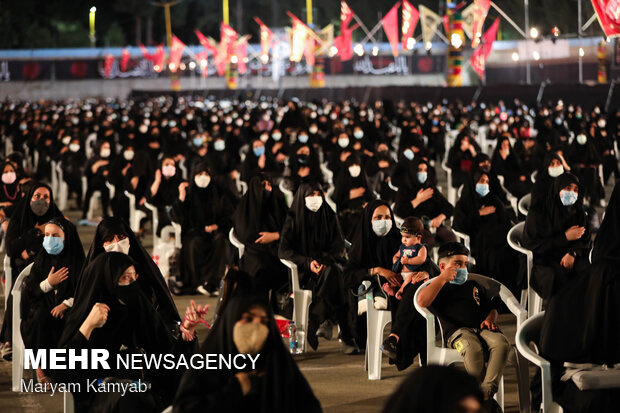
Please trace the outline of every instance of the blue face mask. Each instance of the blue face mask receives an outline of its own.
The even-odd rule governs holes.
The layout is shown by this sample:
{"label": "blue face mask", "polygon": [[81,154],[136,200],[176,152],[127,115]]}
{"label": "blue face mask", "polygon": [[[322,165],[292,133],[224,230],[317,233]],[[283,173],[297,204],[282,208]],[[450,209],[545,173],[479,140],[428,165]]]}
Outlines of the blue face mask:
{"label": "blue face mask", "polygon": [[488,184],[483,184],[477,183],[475,189],[478,194],[482,197],[484,197],[489,194],[490,191],[489,186]]}
{"label": "blue face mask", "polygon": [[561,201],[564,206],[570,206],[576,203],[576,202],[578,198],[578,194],[572,191],[561,191],[560,193],[560,197]]}
{"label": "blue face mask", "polygon": [[427,172],[417,172],[416,176],[417,176],[418,181],[421,183],[425,183],[427,179]]}
{"label": "blue face mask", "polygon": [[403,151],[403,155],[409,160],[413,160],[414,158],[414,153],[411,149],[407,149]]}
{"label": "blue face mask", "polygon": [[202,138],[193,138],[193,144],[196,146],[201,146],[203,141]]}
{"label": "blue face mask", "polygon": [[256,157],[258,157],[262,156],[265,152],[265,148],[264,146],[260,146],[253,149],[253,153],[254,153]]}
{"label": "blue face mask", "polygon": [[468,277],[468,270],[465,268],[459,268],[458,270],[457,268],[456,276],[454,280],[450,281],[451,284],[461,285],[465,283],[467,281]]}
{"label": "blue face mask", "polygon": [[51,255],[57,255],[61,253],[64,247],[63,239],[59,237],[45,236],[42,244],[47,253]]}

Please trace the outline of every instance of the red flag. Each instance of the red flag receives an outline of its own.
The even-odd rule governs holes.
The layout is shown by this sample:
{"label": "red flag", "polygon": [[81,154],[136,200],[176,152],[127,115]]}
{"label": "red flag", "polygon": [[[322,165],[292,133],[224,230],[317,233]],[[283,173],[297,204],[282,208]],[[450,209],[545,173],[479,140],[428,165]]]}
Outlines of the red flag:
{"label": "red flag", "polygon": [[234,50],[234,45],[237,39],[238,35],[236,31],[230,26],[224,23],[221,23],[221,39],[220,46],[225,53],[227,60],[233,54]]}
{"label": "red flag", "polygon": [[472,27],[472,47],[475,48],[477,47],[480,41],[480,37],[482,34],[482,29],[490,7],[490,0],[474,0],[473,20]]}
{"label": "red flag", "polygon": [[170,70],[175,73],[179,66],[180,60],[182,56],[184,50],[187,46],[179,39],[173,34],[170,52]]}
{"label": "red flag", "polygon": [[146,60],[154,64],[153,69],[159,73],[163,68],[163,64],[165,56],[165,52],[163,46],[164,45],[159,45],[156,50],[155,54],[150,54],[147,49],[144,45],[140,44],[139,46],[141,51],[143,55]]}
{"label": "red flag", "polygon": [[163,70],[163,66],[165,57],[165,51],[163,45],[159,45],[156,50],[155,54],[153,56],[154,70],[159,73]]}
{"label": "red flag", "polygon": [[128,49],[127,48],[123,48],[121,55],[120,64],[120,68],[121,72],[126,72],[127,67],[130,57],[130,53]]}
{"label": "red flag", "polygon": [[341,34],[343,29],[347,29],[351,20],[353,19],[354,15],[353,11],[352,10],[344,0],[342,0],[341,3],[341,14],[340,18],[341,22]]}
{"label": "red flag", "polygon": [[442,20],[446,36],[449,36],[449,17],[447,14],[442,17]]}
{"label": "red flag", "polygon": [[345,61],[350,60],[353,56],[352,35],[353,31],[360,25],[356,25],[351,28],[344,28],[341,30],[341,34],[334,39],[334,45],[337,49],[341,61]]}
{"label": "red flag", "polygon": [[400,2],[397,2],[392,8],[383,18],[381,21],[385,32],[391,46],[394,57],[398,57],[398,45],[399,41],[398,36],[398,9],[400,5]]}
{"label": "red flag", "polygon": [[[291,50],[290,61],[295,62],[299,62],[304,54],[308,53],[307,48],[308,44],[306,40],[311,30],[308,26],[306,26],[303,22],[290,12],[286,12],[292,20],[291,43]],[[308,55],[307,58],[308,61]]]}
{"label": "red flag", "polygon": [[200,31],[196,30],[194,31],[200,43],[205,49],[205,50],[213,52],[214,57],[217,53],[217,46],[211,42],[211,40],[205,36],[204,36]]}
{"label": "red flag", "polygon": [[402,46],[403,50],[407,50],[407,44],[408,40],[412,37],[419,19],[419,13],[417,9],[410,3],[406,0],[403,0],[402,17]]}
{"label": "red flag", "polygon": [[237,43],[235,47],[235,54],[238,59],[238,70],[240,74],[245,74],[247,70],[246,62],[247,56],[248,36],[243,36]]}
{"label": "red flag", "polygon": [[234,44],[237,38],[237,32],[230,26],[224,23],[221,23],[220,30],[220,43],[218,51],[216,57],[216,64],[217,72],[219,76],[224,76],[226,69],[226,65],[234,51]]}
{"label": "red flag", "polygon": [[254,16],[254,19],[260,27],[261,56],[261,58],[268,57],[271,44],[274,36],[272,31],[264,24],[260,18]]}
{"label": "red flag", "polygon": [[484,78],[485,63],[492,49],[493,42],[496,38],[498,28],[500,19],[498,17],[487,31],[486,31],[482,37],[482,43],[474,52],[470,60],[473,68],[478,74],[480,78]]}
{"label": "red flag", "polygon": [[600,24],[607,37],[620,37],[620,0],[592,0],[592,3],[597,15]]}
{"label": "red flag", "polygon": [[107,78],[111,77],[110,76],[111,71],[113,67],[114,61],[115,60],[113,56],[109,53],[108,52],[105,56],[104,61],[104,76]]}

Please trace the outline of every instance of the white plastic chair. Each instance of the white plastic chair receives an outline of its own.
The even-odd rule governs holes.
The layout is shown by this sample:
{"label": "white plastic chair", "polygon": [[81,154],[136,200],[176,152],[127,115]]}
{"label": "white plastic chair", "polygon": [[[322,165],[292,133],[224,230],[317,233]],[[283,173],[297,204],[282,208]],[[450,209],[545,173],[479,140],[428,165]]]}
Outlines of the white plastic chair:
{"label": "white plastic chair", "polygon": [[58,184],[57,167],[57,163],[55,160],[51,160],[50,164],[51,166],[51,171],[50,184],[52,191],[55,195],[58,194],[59,189]]}
{"label": "white plastic chair", "polygon": [[7,255],[4,256],[3,265],[5,277],[5,285],[4,283],[5,289],[4,288],[5,298],[5,309],[8,301],[8,297],[10,293],[12,284],[12,271],[10,263],[10,257]]}
{"label": "white plastic chair", "polygon": [[531,205],[531,194],[526,194],[519,200],[518,205],[518,210],[522,215],[527,216],[529,209]]}
{"label": "white plastic chair", "polygon": [[279,187],[280,191],[284,194],[287,207],[289,207],[292,203],[294,196],[293,192],[287,188],[286,188],[284,179],[282,179],[279,184]]}
{"label": "white plastic chair", "polygon": [[[90,199],[86,217],[89,221],[94,219],[94,214],[96,206],[96,202],[101,199],[101,191],[94,191],[92,194]],[[88,186],[88,182],[86,176],[82,176],[81,180],[82,188],[82,201],[84,202]],[[103,211],[103,205],[100,201],[100,205],[102,210],[102,214],[105,214],[105,211]],[[106,180],[106,186],[110,187],[111,186]],[[112,198],[112,192],[110,198]]]}
{"label": "white plastic chair", "polygon": [[539,368],[541,369],[542,396],[541,411],[544,413],[560,413],[564,411],[557,403],[553,402],[552,393],[552,383],[550,362],[541,357],[539,354],[530,348],[530,343],[538,344],[540,337],[540,333],[544,317],[544,311],[532,317],[528,318],[517,330],[515,339],[517,348],[520,354]]}
{"label": "white plastic chair", "polygon": [[245,245],[237,238],[233,228],[231,228],[229,234],[229,239],[232,245],[237,248],[239,256],[240,261],[245,251]]}
{"label": "white plastic chair", "polygon": [[289,268],[293,293],[294,308],[293,315],[293,320],[295,323],[301,351],[305,353],[307,345],[307,333],[309,314],[309,308],[312,301],[312,291],[308,290],[302,289],[299,282],[299,277],[297,265],[289,260],[281,259],[280,261]]}
{"label": "white plastic chair", "polygon": [[179,163],[179,168],[181,171],[183,180],[187,181],[188,173],[187,167],[186,164],[186,160],[184,157]]}
{"label": "white plastic chair", "polygon": [[504,185],[505,179],[503,175],[498,175],[498,179],[501,187],[507,195],[507,199],[510,203],[515,213],[518,213],[518,200]]}
{"label": "white plastic chair", "polygon": [[442,162],[441,165],[442,168],[447,174],[448,200],[452,205],[456,205],[457,195],[457,189],[453,187],[452,182],[452,170],[447,164],[447,153],[446,156]]}
{"label": "white plastic chair", "polygon": [[135,201],[135,195],[125,190],[124,193],[129,200],[129,221],[130,227],[135,233],[139,232],[140,228],[140,221],[147,216],[145,212],[136,208]]}
{"label": "white plastic chair", "polygon": [[[432,278],[420,286],[413,297],[415,309],[426,318],[427,364],[449,365],[463,361],[458,351],[443,346],[445,339],[442,328],[441,323],[438,323],[440,328],[439,344],[437,338],[435,327],[435,316],[428,308],[422,307],[418,304],[418,296],[421,290],[429,285],[432,281]],[[524,308],[520,306],[517,300],[507,288],[497,280],[474,273],[469,273],[468,279],[476,281],[487,289],[491,296],[499,296],[517,320],[517,328],[527,319],[527,314]],[[520,404],[523,410],[529,403],[529,377],[527,371],[527,363],[520,361],[517,354],[517,372],[519,388]],[[504,379],[503,375],[495,397],[503,412],[504,408]]]}
{"label": "white plastic chair", "polygon": [[471,247],[470,236],[464,233],[458,231],[453,228],[451,228],[452,231],[455,235],[458,241],[462,242],[471,252]]}
{"label": "white plastic chair", "polygon": [[533,252],[523,247],[522,244],[525,222],[522,222],[515,225],[507,234],[507,242],[511,248],[525,255],[527,260],[527,289],[522,291],[521,300],[521,305],[528,308],[528,316],[530,317],[538,313],[542,310],[542,298],[532,289],[530,285],[533,266]]}
{"label": "white plastic chair", "polygon": [[12,293],[13,297],[12,332],[12,392],[21,392],[21,382],[23,378],[24,360],[24,344],[21,333],[21,312],[21,294],[24,279],[29,275],[33,265],[32,263],[24,268],[15,282]]}
{"label": "white plastic chair", "polygon": [[321,171],[326,181],[329,185],[333,185],[333,179],[334,173],[328,167],[327,163],[321,163],[320,166]]}
{"label": "white plastic chair", "polygon": [[93,132],[87,136],[84,147],[85,153],[87,159],[91,159],[93,155],[95,143],[97,139],[97,135]]}
{"label": "white plastic chair", "polygon": [[365,367],[368,372],[368,380],[381,380],[382,358],[382,354],[380,347],[383,340],[383,333],[386,326],[392,321],[390,310],[377,310],[374,305],[374,294],[372,288],[366,293],[367,319],[367,339],[365,357]]}
{"label": "white plastic chair", "polygon": [[57,187],[57,192],[55,192],[55,197],[58,202],[56,203],[61,211],[66,209],[68,199],[68,195],[69,189],[68,184],[64,180],[64,171],[63,173],[61,162],[56,163]]}

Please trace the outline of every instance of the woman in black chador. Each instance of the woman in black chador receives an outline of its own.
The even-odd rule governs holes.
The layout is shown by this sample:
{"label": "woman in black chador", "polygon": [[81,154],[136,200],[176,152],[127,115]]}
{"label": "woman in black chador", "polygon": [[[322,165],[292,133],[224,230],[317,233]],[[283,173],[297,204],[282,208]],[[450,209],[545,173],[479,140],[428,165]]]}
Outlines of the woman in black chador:
{"label": "woman in black chador", "polygon": [[343,227],[345,238],[351,238],[355,233],[357,227],[360,223],[362,218],[364,205],[376,197],[370,185],[360,157],[356,155],[348,156],[348,158],[345,163],[346,167],[341,169],[335,181],[335,189],[332,198],[337,206],[339,219]]}
{"label": "woman in black chador", "polygon": [[201,412],[208,411],[280,413],[296,412],[317,413],[322,411],[320,404],[309,385],[284,345],[272,313],[264,297],[242,295],[232,298],[200,349],[200,354],[211,354],[234,355],[239,354],[259,356],[253,367],[246,355],[247,366],[241,369],[201,370],[190,370],[183,376],[174,403],[174,412]]}
{"label": "woman in black chador", "polygon": [[456,205],[453,225],[454,229],[471,236],[471,253],[476,261],[476,272],[489,276],[496,279],[505,285],[515,294],[519,293],[521,286],[517,279],[519,275],[519,255],[508,245],[506,236],[512,225],[503,203],[491,184],[490,175],[480,170],[476,170],[467,176],[460,199]]}
{"label": "woman in black chador", "polygon": [[[5,237],[6,253],[10,257],[11,271],[15,280],[24,268],[33,261],[38,252],[42,249],[43,235],[45,225],[51,218],[63,216],[54,201],[51,189],[46,184],[33,184],[28,192],[16,206],[9,222]],[[12,294],[8,291],[9,296],[0,335],[0,343],[4,343],[3,352],[5,358],[10,358],[12,335]]]}
{"label": "woman in black chador", "polygon": [[270,178],[263,174],[259,174],[250,180],[246,194],[242,198],[233,216],[235,233],[237,237],[245,246],[245,252],[240,261],[240,268],[252,276],[257,291],[268,294],[270,290],[275,291],[287,284],[287,270],[278,258],[278,248],[281,231],[285,221],[288,209],[283,195]]}
{"label": "woman in black chador", "polygon": [[574,276],[580,272],[588,269],[588,254],[590,247],[590,235],[588,221],[582,205],[583,192],[578,180],[575,176],[569,173],[564,173],[554,180],[550,195],[546,200],[531,208],[527,216],[524,231],[524,246],[533,251],[534,259],[531,281],[531,287],[544,299],[549,299],[562,288],[571,282]]}
{"label": "woman in black chador", "polygon": [[[390,283],[394,288],[398,289],[402,283],[402,277],[392,271],[392,258],[401,245],[401,235],[395,222],[393,213],[387,202],[380,200],[373,200],[365,207],[362,222],[355,237],[351,241],[352,245],[348,264],[345,268],[346,280],[350,280],[346,286],[350,288],[355,288],[365,279],[369,277],[379,277],[379,285],[375,286],[377,289],[386,282]],[[418,353],[425,358],[425,331],[426,321],[415,309],[413,305],[413,296],[420,283],[411,282],[404,290],[402,299],[399,300],[392,296],[388,297],[393,321],[391,325],[390,337],[384,344],[385,352],[391,358],[390,363],[395,363],[399,371],[409,367]],[[425,269],[427,274],[432,274],[432,269],[428,265]],[[421,281],[425,280],[424,276],[420,274]]]}
{"label": "woman in black chador", "polygon": [[[29,275],[24,280],[21,305],[21,323],[20,327],[25,347],[35,349],[48,349],[57,347],[64,325],[64,315],[72,308],[78,277],[85,258],[83,248],[75,226],[69,221],[61,217],[51,219],[45,226],[43,247],[36,256]],[[43,370],[37,370],[37,377],[43,380]]]}
{"label": "woman in black chador", "polygon": [[[159,412],[171,403],[182,375],[183,370],[149,369],[127,370],[117,363],[117,355],[140,353],[148,355],[171,354],[190,356],[196,350],[197,342],[194,332],[195,328],[185,321],[182,326],[174,304],[158,298],[168,292],[161,291],[162,285],[125,253],[112,252],[101,254],[85,268],[83,278],[90,281],[80,285],[75,294],[74,306],[66,322],[59,346],[71,349],[95,348],[108,350],[111,362],[109,370],[51,370],[52,377],[56,382],[80,383],[82,391],[73,394],[78,412]],[[86,380],[101,379],[105,382],[140,380],[149,384],[149,391],[127,393],[121,397],[121,393],[95,393],[85,391]]]}
{"label": "woman in black chador", "polygon": [[612,389],[579,391],[572,380],[562,381],[561,378],[565,372],[563,367],[565,362],[613,366],[620,363],[620,331],[618,327],[620,323],[620,242],[617,237],[620,232],[620,186],[616,185],[610,199],[604,219],[598,232],[591,255],[592,263],[590,270],[579,273],[560,291],[549,300],[542,327],[539,346],[541,354],[547,359],[551,361],[553,398],[568,412],[615,412],[620,401],[620,389]]}
{"label": "woman in black chador", "polygon": [[355,309],[349,305],[351,293],[345,289],[341,265],[345,262],[345,249],[344,240],[336,214],[325,201],[322,189],[319,184],[303,184],[297,191],[281,234],[279,257],[294,262],[298,267],[301,286],[313,290],[312,301],[309,312],[309,325],[306,334],[308,342],[314,349],[318,347],[317,330],[321,323],[328,322],[324,326],[326,337],[330,336],[331,326],[330,322],[335,317],[340,326],[344,352],[350,354],[357,351],[352,313]]}
{"label": "woman in black chador", "polygon": [[231,247],[228,240],[228,233],[232,224],[231,219],[234,207],[232,198],[212,179],[208,167],[204,162],[195,166],[188,184],[179,187],[179,196],[172,207],[171,218],[182,226],[183,243],[180,262],[181,270],[179,287],[182,291],[193,292],[198,288],[201,293],[212,293],[218,288],[220,279],[224,274],[226,265],[231,263]]}

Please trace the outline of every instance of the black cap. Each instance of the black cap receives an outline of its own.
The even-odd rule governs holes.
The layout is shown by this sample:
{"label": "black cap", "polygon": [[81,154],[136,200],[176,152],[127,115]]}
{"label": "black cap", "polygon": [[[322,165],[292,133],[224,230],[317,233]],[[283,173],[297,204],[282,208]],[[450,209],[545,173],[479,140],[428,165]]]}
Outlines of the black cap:
{"label": "black cap", "polygon": [[456,255],[464,255],[469,256],[470,252],[469,249],[462,244],[457,242],[450,242],[445,244],[444,244],[439,248],[438,253],[438,257],[439,259]]}

